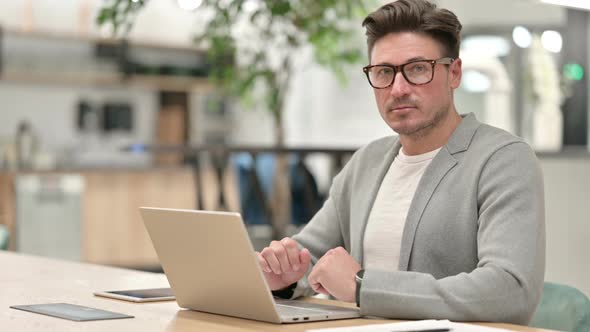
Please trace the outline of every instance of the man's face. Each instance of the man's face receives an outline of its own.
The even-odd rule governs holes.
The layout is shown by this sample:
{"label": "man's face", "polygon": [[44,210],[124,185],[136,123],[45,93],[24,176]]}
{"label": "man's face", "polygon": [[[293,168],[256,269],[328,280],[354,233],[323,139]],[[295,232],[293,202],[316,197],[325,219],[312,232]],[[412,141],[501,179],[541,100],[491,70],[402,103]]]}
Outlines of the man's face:
{"label": "man's face", "polygon": [[[432,81],[424,85],[411,85],[399,71],[396,75],[394,83],[390,87],[382,89],[373,89],[381,116],[392,129],[400,135],[420,137],[428,135],[432,130],[438,127],[442,120],[453,110],[453,90],[459,86],[461,77],[461,61],[458,59],[450,65],[436,64],[434,70],[434,76]],[[371,65],[387,64],[392,65],[400,65],[411,61],[420,59],[435,60],[446,57],[437,41],[426,35],[412,32],[404,32],[400,33],[391,33],[378,40],[374,45],[371,56]]]}

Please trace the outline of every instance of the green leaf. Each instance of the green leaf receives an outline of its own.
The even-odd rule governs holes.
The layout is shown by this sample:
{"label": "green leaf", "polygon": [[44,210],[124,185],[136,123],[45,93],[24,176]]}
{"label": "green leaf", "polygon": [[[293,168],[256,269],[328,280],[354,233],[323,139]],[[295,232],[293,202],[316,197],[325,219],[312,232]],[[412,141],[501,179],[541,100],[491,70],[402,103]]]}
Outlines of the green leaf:
{"label": "green leaf", "polygon": [[291,6],[289,2],[290,1],[282,0],[272,0],[274,1],[269,1],[270,3],[268,4],[270,8],[270,10],[273,16],[278,17],[285,15],[291,10]]}
{"label": "green leaf", "polygon": [[100,9],[100,10],[97,16],[96,20],[99,25],[105,24],[109,19],[110,21],[112,17],[115,13],[116,15],[116,11],[111,8],[107,8],[109,7],[105,8]]}

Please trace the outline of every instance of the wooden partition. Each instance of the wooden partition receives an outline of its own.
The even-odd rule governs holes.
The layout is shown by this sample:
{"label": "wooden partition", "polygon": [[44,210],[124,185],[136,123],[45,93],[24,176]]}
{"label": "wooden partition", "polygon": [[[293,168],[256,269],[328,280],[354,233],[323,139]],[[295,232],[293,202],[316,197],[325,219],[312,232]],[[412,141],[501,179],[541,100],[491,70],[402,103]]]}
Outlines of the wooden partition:
{"label": "wooden partition", "polygon": [[83,172],[86,187],[83,199],[82,257],[85,262],[132,267],[149,267],[158,265],[157,257],[139,214],[138,207],[145,206],[191,209],[195,208],[196,194],[193,174],[190,168],[175,168],[171,169],[155,169],[143,171],[105,171]]}
{"label": "wooden partition", "polygon": [[15,204],[14,199],[14,186],[12,185],[13,181],[12,182],[13,176],[9,173],[0,174],[0,224],[5,225],[8,229],[10,235],[9,244],[9,249],[14,251],[15,247],[15,243],[14,241],[16,228],[15,221],[15,212],[14,208]]}
{"label": "wooden partition", "polygon": [[[176,167],[174,168],[159,168],[136,170],[121,169],[82,171],[75,173],[82,175],[84,182],[81,204],[81,260],[86,262],[136,268],[152,268],[160,266],[148,235],[141,220],[138,209],[141,206],[194,209],[197,199],[197,195],[194,175],[192,168]],[[53,175],[66,174],[59,172],[28,172],[24,173],[4,173],[0,175],[0,223],[7,225],[11,234],[11,249],[16,250],[17,227],[14,183],[18,174]]]}

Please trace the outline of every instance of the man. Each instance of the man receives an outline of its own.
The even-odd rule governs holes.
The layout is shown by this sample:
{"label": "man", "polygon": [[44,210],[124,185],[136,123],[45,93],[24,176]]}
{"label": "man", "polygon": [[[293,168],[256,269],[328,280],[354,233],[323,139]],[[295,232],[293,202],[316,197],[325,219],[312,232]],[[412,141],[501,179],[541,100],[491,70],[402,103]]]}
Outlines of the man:
{"label": "man", "polygon": [[453,13],[424,0],[400,0],[381,7],[362,22],[367,34],[370,65],[363,69],[374,91],[380,114],[384,120],[399,136],[386,137],[371,143],[357,151],[333,182],[328,200],[302,231],[294,237],[273,242],[258,255],[267,282],[276,295],[290,297],[323,293],[344,301],[357,302],[363,315],[405,319],[446,319],[462,321],[491,321],[527,324],[539,302],[543,287],[545,247],[544,202],[542,175],[534,153],[522,140],[504,131],[478,122],[473,114],[458,115],[452,94],[461,82],[461,61],[459,54],[461,24]]}

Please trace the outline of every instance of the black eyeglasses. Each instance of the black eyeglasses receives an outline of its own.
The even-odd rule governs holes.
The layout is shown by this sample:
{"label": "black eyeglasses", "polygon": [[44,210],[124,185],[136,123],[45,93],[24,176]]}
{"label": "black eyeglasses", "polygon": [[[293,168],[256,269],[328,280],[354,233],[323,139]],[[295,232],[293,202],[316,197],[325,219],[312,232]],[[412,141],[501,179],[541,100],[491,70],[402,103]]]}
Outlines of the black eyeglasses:
{"label": "black eyeglasses", "polygon": [[436,64],[444,64],[448,65],[453,63],[455,58],[446,57],[435,60],[415,60],[398,66],[385,64],[381,65],[370,65],[362,68],[366,75],[370,85],[374,88],[379,89],[389,88],[394,82],[397,73],[401,71],[406,81],[413,85],[422,85],[430,83],[433,79],[435,70],[434,69]]}

